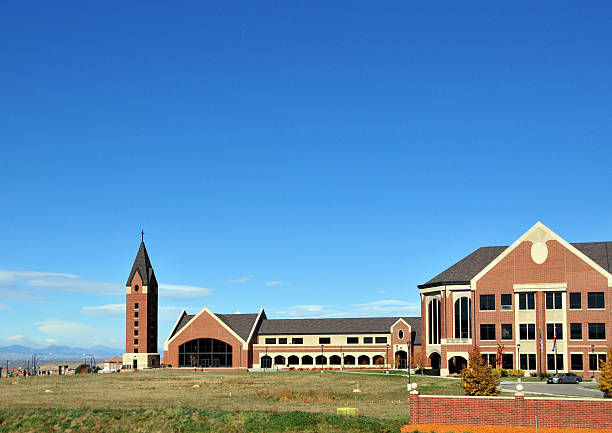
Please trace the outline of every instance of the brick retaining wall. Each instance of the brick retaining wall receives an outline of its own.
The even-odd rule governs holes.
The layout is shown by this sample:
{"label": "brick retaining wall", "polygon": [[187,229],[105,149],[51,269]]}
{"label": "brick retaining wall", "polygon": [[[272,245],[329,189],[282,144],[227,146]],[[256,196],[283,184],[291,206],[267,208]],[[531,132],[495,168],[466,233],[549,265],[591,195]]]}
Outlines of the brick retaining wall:
{"label": "brick retaining wall", "polygon": [[535,427],[535,418],[537,414],[539,427],[562,428],[607,428],[612,429],[612,400],[580,399],[562,399],[526,398],[519,393],[514,397],[476,397],[458,396],[454,397],[436,396],[421,396],[415,392],[410,393],[410,424],[446,424],[469,425],[506,425]]}

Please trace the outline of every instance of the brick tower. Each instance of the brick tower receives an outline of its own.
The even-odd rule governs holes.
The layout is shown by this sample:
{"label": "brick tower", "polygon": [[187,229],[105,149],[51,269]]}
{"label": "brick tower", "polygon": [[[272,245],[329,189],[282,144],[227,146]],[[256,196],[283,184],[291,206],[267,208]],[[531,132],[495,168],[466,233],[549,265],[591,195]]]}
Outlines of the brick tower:
{"label": "brick tower", "polygon": [[158,317],[158,286],[144,242],[142,241],[126,284],[126,352],[123,356],[123,364],[128,368],[154,368],[160,366],[160,357],[157,351]]}

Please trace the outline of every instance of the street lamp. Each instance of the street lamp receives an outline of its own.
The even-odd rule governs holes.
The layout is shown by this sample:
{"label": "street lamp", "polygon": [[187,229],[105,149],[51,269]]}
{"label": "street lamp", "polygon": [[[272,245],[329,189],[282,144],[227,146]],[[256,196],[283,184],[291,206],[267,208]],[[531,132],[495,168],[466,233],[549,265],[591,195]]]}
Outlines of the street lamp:
{"label": "street lamp", "polygon": [[[517,360],[518,370],[520,370],[520,343],[517,343],[516,348],[517,346]],[[518,376],[518,382],[521,382],[521,378],[519,373]]]}
{"label": "street lamp", "polygon": [[325,345],[321,344],[321,364],[320,362],[321,366],[321,374],[323,374],[323,356],[324,346]]}
{"label": "street lamp", "polygon": [[411,382],[411,342],[409,339],[407,343],[408,355],[408,371],[409,385]]}
{"label": "street lamp", "polygon": [[[597,360],[596,359],[594,359],[592,363],[590,362],[592,361],[588,362],[591,364],[592,376],[592,379],[594,379],[594,369],[595,369],[597,364]],[[591,345],[592,355],[592,359],[595,358],[595,357],[594,352],[594,344]]]}
{"label": "street lamp", "polygon": [[267,372],[268,355],[268,348],[266,345],[265,359],[264,368],[264,372]]}
{"label": "street lamp", "polygon": [[386,344],[386,361],[387,373],[388,375],[389,365],[389,344]]}

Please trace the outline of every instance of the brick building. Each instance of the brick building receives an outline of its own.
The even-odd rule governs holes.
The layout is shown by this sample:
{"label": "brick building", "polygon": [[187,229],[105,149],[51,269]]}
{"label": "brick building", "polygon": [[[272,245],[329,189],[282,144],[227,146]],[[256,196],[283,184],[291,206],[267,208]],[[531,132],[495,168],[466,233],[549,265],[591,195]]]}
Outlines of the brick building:
{"label": "brick building", "polygon": [[422,335],[421,347],[433,368],[440,368],[442,374],[456,373],[467,363],[468,353],[474,344],[480,346],[484,358],[492,365],[496,365],[498,347],[503,346],[501,363],[504,368],[520,368],[534,374],[572,371],[587,376],[598,375],[599,361],[605,359],[607,347],[612,346],[612,242],[569,243],[539,222],[510,246],[481,247],[419,287],[421,299]]}

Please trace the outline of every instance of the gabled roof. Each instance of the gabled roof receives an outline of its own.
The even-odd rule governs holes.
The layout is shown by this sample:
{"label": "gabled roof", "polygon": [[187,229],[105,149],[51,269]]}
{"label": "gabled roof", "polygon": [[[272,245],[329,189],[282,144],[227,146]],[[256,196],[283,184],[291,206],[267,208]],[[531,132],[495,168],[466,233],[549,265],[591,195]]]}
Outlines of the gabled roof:
{"label": "gabled roof", "polygon": [[[247,341],[252,328],[259,313],[247,314],[220,314],[214,313],[217,317],[245,341]],[[181,312],[182,316],[175,327],[173,331],[168,338],[169,340],[180,331],[183,327],[187,325],[195,315],[184,314]]]}
{"label": "gabled roof", "polygon": [[[447,285],[470,284],[470,281],[481,271],[508,248],[508,246],[493,246],[491,247],[481,247],[430,280],[424,284],[417,286],[421,289],[439,285]],[[604,269],[612,273],[612,242],[590,242],[588,243],[572,243],[571,245],[584,254]]]}
{"label": "gabled roof", "polygon": [[137,270],[142,280],[142,286],[153,286],[157,285],[154,273],[144,242],[141,242],[140,246],[131,271],[129,277],[127,281],[126,286],[131,286],[132,280]]}

